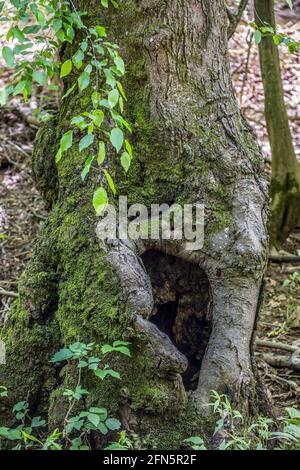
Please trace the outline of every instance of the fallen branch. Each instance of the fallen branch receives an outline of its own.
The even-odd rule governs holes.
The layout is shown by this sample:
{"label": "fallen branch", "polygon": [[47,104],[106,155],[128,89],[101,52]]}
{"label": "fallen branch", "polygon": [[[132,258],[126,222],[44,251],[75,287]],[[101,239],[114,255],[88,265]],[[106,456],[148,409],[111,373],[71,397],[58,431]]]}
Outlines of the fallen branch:
{"label": "fallen branch", "polygon": [[298,372],[300,371],[300,349],[296,349],[296,351],[294,351],[292,355],[280,355],[272,353],[256,353],[257,356],[271,366],[277,368],[290,368]]}
{"label": "fallen branch", "polygon": [[18,294],[14,292],[10,291],[7,291],[1,288],[0,289],[0,295],[6,296],[9,297],[17,298],[18,296]]}
{"label": "fallen branch", "polygon": [[278,355],[276,355],[272,353],[259,353],[260,360],[261,359],[265,361],[265,362],[273,367],[278,368],[291,368],[292,364],[290,356]]}
{"label": "fallen branch", "polygon": [[286,384],[290,386],[291,388],[295,389],[299,388],[298,387],[297,383],[291,380],[288,380],[278,376],[274,374],[267,374],[267,378],[268,376],[270,379],[280,383]]}
{"label": "fallen branch", "polygon": [[275,263],[299,263],[300,259],[300,257],[295,255],[289,255],[291,256],[283,255],[270,255],[269,257],[269,261]]}
{"label": "fallen branch", "polygon": [[255,345],[259,347],[263,347],[273,349],[277,349],[284,350],[290,352],[294,352],[298,350],[299,348],[295,346],[284,344],[286,343],[272,341],[262,340],[256,340],[255,343]]}
{"label": "fallen branch", "polygon": [[14,114],[19,118],[23,120],[26,124],[35,128],[39,128],[40,127],[40,123],[38,119],[37,119],[32,116],[25,114],[20,108],[14,107],[6,107],[5,110]]}

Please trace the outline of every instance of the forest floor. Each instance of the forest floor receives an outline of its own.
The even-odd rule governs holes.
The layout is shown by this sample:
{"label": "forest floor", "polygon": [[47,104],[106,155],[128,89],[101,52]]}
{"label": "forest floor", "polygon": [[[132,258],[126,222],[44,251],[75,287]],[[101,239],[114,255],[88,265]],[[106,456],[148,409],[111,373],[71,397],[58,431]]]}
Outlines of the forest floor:
{"label": "forest floor", "polygon": [[[1,256],[0,293],[0,325],[5,321],[12,303],[17,296],[17,286],[22,272],[33,251],[35,241],[41,224],[47,215],[42,199],[34,187],[30,164],[33,141],[38,127],[33,116],[40,106],[44,111],[49,107],[55,107],[57,100],[55,96],[46,97],[40,90],[31,102],[21,105],[18,100],[12,100],[7,107],[0,107],[0,248]],[[269,264],[266,276],[266,286],[264,303],[258,324],[257,336],[260,340],[277,342],[300,347],[300,255],[298,264]],[[264,152],[267,170],[270,174],[270,151],[263,112],[263,91],[260,76],[257,47],[253,40],[253,34],[247,24],[242,24],[230,43],[230,55],[234,88],[243,113],[253,127]],[[276,353],[275,360],[280,355],[289,358],[290,354],[288,351],[257,347],[258,365],[276,404],[281,407],[290,406],[300,406],[300,374],[289,367],[274,367],[269,364],[273,359],[269,357],[271,352]],[[281,47],[281,60],[286,99],[296,151],[300,161],[300,118],[299,114],[300,94],[300,62],[299,55],[292,55]],[[300,230],[288,239],[285,249],[295,255],[300,254]],[[2,67],[0,62],[0,91],[12,78],[12,72]],[[297,28],[288,23],[283,26],[285,33],[295,36]],[[289,284],[283,285],[288,278]]]}

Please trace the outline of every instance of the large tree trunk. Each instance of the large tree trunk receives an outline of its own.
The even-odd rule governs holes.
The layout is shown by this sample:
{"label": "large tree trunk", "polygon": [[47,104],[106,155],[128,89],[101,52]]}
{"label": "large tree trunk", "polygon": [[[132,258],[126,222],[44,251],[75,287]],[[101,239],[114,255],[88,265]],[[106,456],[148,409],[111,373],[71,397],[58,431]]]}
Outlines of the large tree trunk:
{"label": "large tree trunk", "polygon": [[[270,193],[271,199],[271,211],[269,224],[271,241],[271,248],[278,250],[286,239],[299,223],[300,219],[300,167],[294,149],[287,111],[284,100],[284,94],[280,66],[278,47],[273,43],[273,37],[263,37],[259,47],[261,69],[265,98],[265,114],[272,155],[272,173]],[[276,28],[273,0],[255,0],[255,11],[256,21],[259,26],[269,24]]]}
{"label": "large tree trunk", "polygon": [[[154,447],[177,449],[182,440],[199,431],[197,417],[207,414],[210,390],[225,392],[248,413],[254,413],[263,404],[252,358],[251,347],[268,247],[266,230],[267,190],[261,154],[249,127],[240,114],[231,86],[227,50],[227,20],[224,0],[129,0],[106,18],[111,36],[121,45],[127,68],[124,84],[128,96],[127,118],[133,125],[135,158],[128,176],[122,174],[113,152],[109,156],[110,170],[118,184],[120,194],[128,196],[128,203],[192,203],[202,201],[205,205],[205,238],[203,250],[186,251],[184,241],[110,242],[103,244],[97,237],[98,220],[92,206],[92,195],[99,179],[97,168],[86,182],[81,182],[80,175],[85,158],[76,147],[67,152],[56,169],[54,157],[61,134],[68,129],[70,117],[90,107],[89,91],[68,98],[62,105],[59,115],[39,131],[35,147],[34,172],[38,186],[52,209],[37,242],[34,255],[20,283],[20,299],[13,309],[2,334],[7,346],[7,366],[0,369],[0,383],[6,383],[20,399],[29,395],[32,408],[48,411],[52,423],[59,424],[65,405],[61,392],[71,380],[72,372],[63,368],[59,376],[48,363],[51,353],[59,347],[75,340],[104,342],[124,338],[131,342],[132,359],[119,362],[116,366],[122,373],[122,382],[89,383],[89,402],[110,406],[121,418],[124,426],[148,437]],[[101,14],[98,1],[83,2],[90,15],[87,21],[96,23]]]}

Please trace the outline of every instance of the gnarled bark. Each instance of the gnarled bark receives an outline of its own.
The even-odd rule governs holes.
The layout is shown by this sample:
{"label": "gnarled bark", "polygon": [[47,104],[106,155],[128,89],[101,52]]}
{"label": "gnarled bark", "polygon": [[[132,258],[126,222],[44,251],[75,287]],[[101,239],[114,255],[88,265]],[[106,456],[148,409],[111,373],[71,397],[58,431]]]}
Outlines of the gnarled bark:
{"label": "gnarled bark", "polygon": [[[32,406],[50,411],[52,423],[60,423],[65,404],[61,392],[73,375],[63,367],[59,379],[48,365],[50,355],[57,347],[79,338],[83,341],[131,340],[132,360],[119,360],[116,366],[122,373],[122,382],[88,383],[92,392],[87,399],[88,403],[107,405],[121,417],[124,426],[143,435],[151,448],[176,449],[184,439],[199,431],[199,418],[207,414],[210,390],[223,391],[250,414],[261,406],[257,377],[251,354],[251,344],[258,306],[259,294],[267,256],[266,212],[268,199],[262,156],[249,127],[240,114],[231,86],[227,50],[227,18],[224,0],[125,0],[118,12],[112,12],[106,18],[111,36],[121,45],[127,68],[124,86],[128,95],[127,118],[133,124],[135,157],[127,178],[121,172],[113,151],[108,156],[110,171],[118,185],[120,194],[127,194],[129,203],[160,204],[204,202],[205,206],[205,240],[202,250],[188,252],[184,240],[101,241],[97,235],[98,220],[92,206],[92,194],[100,178],[96,167],[85,182],[81,181],[80,174],[85,158],[76,147],[69,149],[55,170],[53,164],[57,143],[71,116],[90,107],[89,91],[68,97],[55,121],[45,125],[38,135],[34,159],[35,175],[52,208],[20,286],[20,302],[14,308],[1,336],[7,341],[8,366],[0,371],[1,379],[23,398],[29,390]],[[85,5],[90,15],[86,20],[93,24],[102,13],[97,0]],[[47,191],[47,179],[57,191]],[[52,183],[57,170],[57,184]]]}

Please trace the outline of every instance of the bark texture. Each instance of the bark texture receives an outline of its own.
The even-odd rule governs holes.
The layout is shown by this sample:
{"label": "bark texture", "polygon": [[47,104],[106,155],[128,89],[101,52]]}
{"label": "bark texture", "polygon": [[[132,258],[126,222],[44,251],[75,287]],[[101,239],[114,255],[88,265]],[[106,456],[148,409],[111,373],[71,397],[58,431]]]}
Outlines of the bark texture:
{"label": "bark texture", "polygon": [[[121,383],[90,381],[87,385],[92,392],[87,399],[88,404],[108,405],[121,419],[125,428],[139,432],[149,448],[177,449],[183,439],[200,432],[200,425],[208,411],[210,390],[224,392],[249,413],[254,413],[262,402],[251,354],[251,345],[267,251],[266,216],[268,197],[261,153],[249,127],[241,116],[233,92],[228,65],[226,8],[224,0],[125,0],[119,11],[106,14],[110,35],[121,45],[127,68],[124,84],[128,96],[127,117],[134,127],[133,139],[135,158],[127,178],[122,172],[113,151],[108,156],[110,171],[118,185],[120,194],[128,196],[129,203],[194,203],[202,200],[205,204],[205,242],[202,250],[186,251],[185,241],[140,241],[136,243],[113,240],[103,244],[97,236],[98,219],[92,207],[92,194],[100,178],[96,167],[87,181],[81,182],[80,173],[86,157],[73,148],[66,153],[56,169],[54,157],[61,134],[68,129],[70,116],[90,108],[89,90],[69,97],[54,120],[43,127],[37,136],[33,166],[38,185],[52,209],[37,242],[35,252],[20,283],[20,300],[15,305],[2,333],[8,352],[8,365],[0,370],[1,383],[6,383],[21,399],[30,391],[31,406],[48,412],[53,425],[60,424],[66,404],[61,391],[72,382],[72,368],[66,366],[56,372],[49,364],[49,357],[54,350],[77,339],[98,342],[125,339],[131,341],[132,360],[118,359],[115,365],[123,377]],[[94,25],[103,21],[99,1],[80,2],[90,12],[87,21]]]}
{"label": "bark texture", "polygon": [[[261,70],[265,97],[265,114],[272,155],[272,175],[270,192],[271,200],[271,211],[269,224],[271,241],[271,248],[279,249],[285,240],[298,224],[300,219],[300,167],[294,149],[284,97],[283,85],[282,83],[278,47],[274,43],[272,37],[264,37],[259,46]],[[276,26],[273,0],[255,0],[255,7],[256,21],[257,25],[270,24],[275,30]]]}

